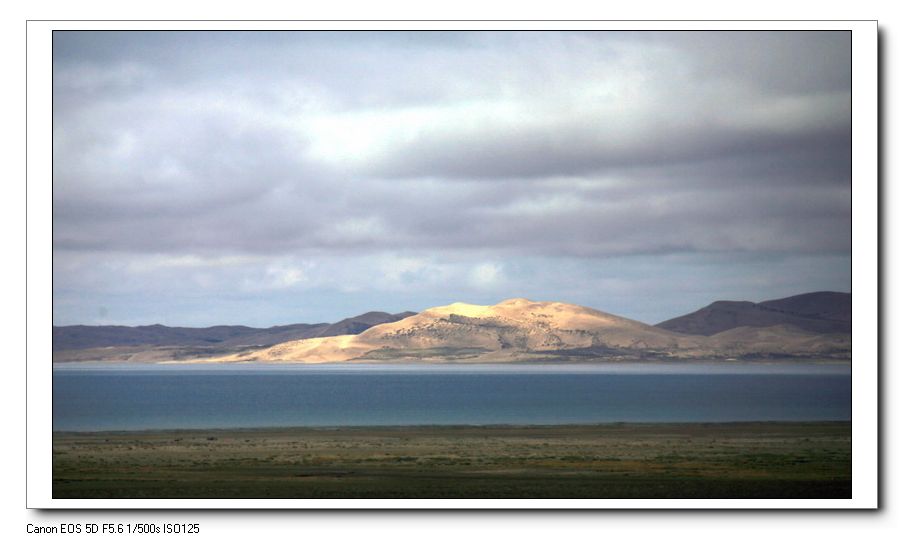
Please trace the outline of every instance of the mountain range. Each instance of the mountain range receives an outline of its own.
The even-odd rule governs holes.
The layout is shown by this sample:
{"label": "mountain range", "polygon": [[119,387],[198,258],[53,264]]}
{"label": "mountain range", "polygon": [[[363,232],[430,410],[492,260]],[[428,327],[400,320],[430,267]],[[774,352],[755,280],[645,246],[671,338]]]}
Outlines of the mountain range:
{"label": "mountain range", "polygon": [[564,303],[511,299],[489,306],[459,303],[427,309],[419,313],[369,313],[330,324],[299,324],[259,329],[240,326],[219,326],[208,328],[171,328],[159,325],[134,327],[110,326],[76,326],[54,327],[54,362],[92,360],[243,362],[283,361],[313,363],[354,361],[363,362],[482,362],[673,360],[702,359],[849,359],[851,354],[851,293],[817,292],[764,302],[718,301],[690,314],[668,320],[654,326],[582,306]]}
{"label": "mountain range", "polygon": [[53,327],[53,353],[55,362],[78,361],[147,361],[174,360],[200,356],[219,355],[239,349],[266,347],[288,341],[318,337],[326,337],[360,333],[375,325],[400,320],[416,313],[404,312],[395,314],[373,311],[332,323],[298,324],[275,326],[268,328],[253,328],[245,326],[217,326],[201,328],[167,327],[159,324],[133,327],[123,326],[93,326],[81,325]]}
{"label": "mountain range", "polygon": [[852,301],[851,293],[831,292],[814,292],[785,298],[754,303],[747,301],[717,301],[695,312],[659,323],[657,327],[681,333],[701,335],[712,335],[742,326],[765,327],[780,325],[794,326],[803,330],[818,333],[850,333]]}

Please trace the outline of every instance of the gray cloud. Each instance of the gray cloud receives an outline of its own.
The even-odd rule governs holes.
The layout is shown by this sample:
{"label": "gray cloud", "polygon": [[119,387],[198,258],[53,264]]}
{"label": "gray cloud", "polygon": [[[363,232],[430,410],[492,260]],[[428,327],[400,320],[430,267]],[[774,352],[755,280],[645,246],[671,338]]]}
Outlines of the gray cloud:
{"label": "gray cloud", "polygon": [[[743,254],[772,259],[754,263],[762,274],[791,257],[845,257],[850,255],[850,36],[846,33],[805,32],[599,33],[217,33],[56,32],[54,38],[54,183],[55,316],[72,319],[100,294],[138,302],[145,289],[175,284],[183,295],[202,295],[212,279],[221,281],[209,296],[248,293],[249,281],[260,280],[262,300],[278,300],[297,290],[347,293],[370,287],[375,300],[418,294],[417,303],[488,296],[493,283],[500,294],[552,283],[543,269],[527,268],[524,257],[576,262],[587,276],[621,256],[651,264],[678,255]],[[840,270],[833,289],[846,289],[850,270]],[[175,283],[167,272],[196,273]],[[453,278],[469,281],[446,296]],[[573,280],[559,286],[561,294],[573,294]],[[400,274],[386,265],[416,265]],[[813,275],[797,263],[799,280]],[[188,316],[189,304],[173,306]],[[600,289],[588,284],[587,299]],[[98,280],[90,269],[107,273]]]}

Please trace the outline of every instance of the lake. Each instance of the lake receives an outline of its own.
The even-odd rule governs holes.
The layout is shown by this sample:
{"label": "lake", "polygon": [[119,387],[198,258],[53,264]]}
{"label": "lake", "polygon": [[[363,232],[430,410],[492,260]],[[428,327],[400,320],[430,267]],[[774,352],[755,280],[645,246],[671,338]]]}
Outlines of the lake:
{"label": "lake", "polygon": [[72,431],[306,426],[403,425],[581,424],[616,422],[701,422],[851,420],[851,364],[650,364],[452,365],[337,365],[265,364],[218,365],[98,364],[74,363],[53,365],[53,430]]}

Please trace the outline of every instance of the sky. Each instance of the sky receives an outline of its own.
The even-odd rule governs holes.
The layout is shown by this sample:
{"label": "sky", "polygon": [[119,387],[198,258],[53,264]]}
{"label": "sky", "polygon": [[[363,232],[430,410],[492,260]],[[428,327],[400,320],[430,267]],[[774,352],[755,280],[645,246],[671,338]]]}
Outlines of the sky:
{"label": "sky", "polygon": [[848,32],[55,32],[53,47],[53,325],[96,324],[203,326],[234,323],[252,326],[334,321],[371,310],[414,311],[459,301],[489,305],[513,297],[577,303],[653,324],[723,299],[758,301],[818,290],[851,291],[851,44]]}

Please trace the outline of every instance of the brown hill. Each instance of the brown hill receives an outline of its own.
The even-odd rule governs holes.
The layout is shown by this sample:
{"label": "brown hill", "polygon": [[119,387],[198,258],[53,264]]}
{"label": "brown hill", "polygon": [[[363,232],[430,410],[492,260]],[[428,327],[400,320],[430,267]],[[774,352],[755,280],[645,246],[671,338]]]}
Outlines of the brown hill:
{"label": "brown hill", "polygon": [[850,344],[821,335],[780,328],[757,332],[738,331],[715,338],[677,333],[582,306],[555,302],[536,302],[525,299],[510,299],[493,306],[485,306],[460,303],[430,309],[396,322],[377,325],[357,335],[315,338],[283,343],[267,349],[248,351],[211,360],[218,361],[279,361],[309,363],[357,361],[387,362],[400,361],[473,362],[500,362],[607,359],[612,360],[644,360],[657,359],[791,357],[823,355],[842,358],[849,354]]}
{"label": "brown hill", "polygon": [[799,355],[811,357],[824,357],[845,358],[849,357],[851,348],[851,336],[847,334],[819,334],[803,330],[795,326],[783,325],[765,327],[756,327],[746,326],[730,329],[708,337],[710,347],[725,356],[752,357],[785,357]]}

